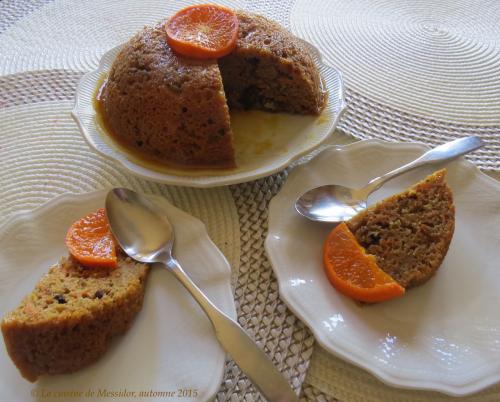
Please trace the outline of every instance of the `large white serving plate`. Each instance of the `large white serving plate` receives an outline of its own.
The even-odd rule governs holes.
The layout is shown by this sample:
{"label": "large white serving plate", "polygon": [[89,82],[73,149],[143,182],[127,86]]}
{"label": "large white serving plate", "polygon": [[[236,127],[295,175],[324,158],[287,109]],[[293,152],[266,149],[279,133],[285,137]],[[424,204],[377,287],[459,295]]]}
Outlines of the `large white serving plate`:
{"label": "large white serving plate", "polygon": [[[386,383],[398,387],[435,390],[452,395],[464,395],[478,391],[500,380],[500,237],[500,184],[463,159],[448,164],[448,181],[453,191],[456,208],[456,227],[449,251],[437,274],[424,285],[408,291],[404,297],[379,304],[362,306],[338,293],[327,280],[322,263],[322,246],[332,225],[310,222],[294,211],[294,200],[304,191],[323,184],[336,183],[354,187],[363,185],[370,179],[412,160],[426,150],[424,145],[367,140],[343,147],[328,147],[311,161],[294,169],[279,194],[270,202],[269,231],[265,246],[279,283],[281,296],[292,310],[310,327],[319,343],[328,351],[369,371]],[[368,200],[372,202],[400,191],[420,180],[436,169],[422,168],[389,182]]]}
{"label": "large white serving plate", "polygon": [[134,175],[158,182],[195,187],[211,187],[245,182],[266,176],[281,170],[296,160],[323,144],[332,133],[345,107],[341,74],[335,69],[324,64],[317,49],[308,43],[303,42],[310,48],[321,73],[324,88],[328,93],[327,105],[320,116],[301,116],[282,114],[274,114],[254,111],[232,113],[231,120],[235,138],[236,155],[238,167],[234,169],[200,170],[169,168],[151,164],[139,159],[110,139],[99,123],[94,106],[96,91],[106,77],[117,54],[123,45],[114,48],[104,54],[97,69],[84,75],[78,86],[72,115],[89,146],[99,153],[122,166]]}
{"label": "large white serving plate", "polygon": [[[0,398],[5,401],[56,400],[86,401],[91,400],[108,400],[103,391],[116,392],[124,391],[137,392],[136,396],[116,395],[115,400],[126,401],[161,401],[179,399],[204,402],[214,397],[221,384],[225,359],[225,354],[215,337],[211,324],[197,304],[168,271],[153,267],[149,276],[143,307],[129,331],[115,340],[110,349],[99,361],[75,373],[42,378],[34,385],[22,378],[8,356],[3,343],[0,349]],[[77,195],[64,195],[31,212],[14,215],[0,227],[0,314],[4,314],[15,307],[53,263],[66,254],[64,239],[67,230],[73,221],[104,205],[105,191]],[[231,317],[236,318],[235,306],[230,285],[230,268],[226,259],[210,239],[203,224],[198,220],[171,205],[163,198],[154,195],[154,200],[163,206],[175,229],[176,239],[174,251],[185,270],[214,303]],[[84,391],[81,397],[62,398],[58,391]],[[148,396],[139,397],[140,391],[155,391]],[[87,390],[94,391],[93,397],[88,397]],[[55,398],[47,397],[49,391]]]}

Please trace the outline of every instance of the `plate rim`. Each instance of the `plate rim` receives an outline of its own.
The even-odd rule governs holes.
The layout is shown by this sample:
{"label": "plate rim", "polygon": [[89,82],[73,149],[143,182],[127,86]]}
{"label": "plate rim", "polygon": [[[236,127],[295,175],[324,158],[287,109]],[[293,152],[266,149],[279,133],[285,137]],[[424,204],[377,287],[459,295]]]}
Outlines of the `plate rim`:
{"label": "plate rim", "polygon": [[[55,208],[63,202],[84,204],[86,200],[91,200],[99,198],[104,199],[106,194],[110,189],[103,189],[88,192],[78,193],[62,193],[38,206],[33,209],[17,211],[6,217],[4,221],[0,223],[0,232],[3,232],[20,220],[31,220],[36,219],[42,215],[48,210]],[[230,306],[225,306],[224,312],[229,315],[232,319],[237,319],[236,306],[231,286],[231,267],[227,259],[219,248],[215,244],[209,235],[204,222],[175,205],[162,195],[151,193],[144,193],[147,197],[157,198],[169,204],[176,212],[196,221],[203,229],[206,239],[214,252],[223,258],[225,262],[225,269],[218,274],[223,274],[223,285],[226,289],[227,293],[225,299],[231,300]],[[221,346],[219,358],[222,362],[218,369],[220,374],[213,376],[214,380],[210,384],[203,393],[201,391],[196,400],[212,400],[216,395],[224,378],[225,366],[227,355]],[[215,333],[213,338],[216,340]]]}
{"label": "plate rim", "polygon": [[[106,65],[112,54],[119,51],[127,42],[122,43],[106,51],[101,57],[97,68],[84,74],[79,80],[76,88],[73,106],[70,113],[87,145],[95,152],[117,165],[123,168],[132,175],[159,183],[200,188],[209,188],[242,183],[269,176],[284,169],[293,163],[322,146],[330,139],[336,128],[340,119],[347,109],[347,105],[345,97],[345,86],[342,73],[336,68],[326,64],[318,48],[304,39],[297,38],[312,51],[320,64],[318,68],[323,68],[337,75],[338,81],[338,93],[335,97],[339,107],[335,111],[328,133],[318,142],[309,146],[300,152],[290,155],[279,164],[267,170],[253,174],[249,172],[243,173],[242,177],[232,173],[212,176],[184,176],[171,173],[156,172],[127,159],[126,155],[122,158],[118,158],[100,149],[95,145],[92,135],[83,122],[79,108],[81,103],[83,85],[96,74],[99,76],[107,70]],[[95,118],[91,122],[95,126]],[[124,154],[118,149],[120,155]]]}
{"label": "plate rim", "polygon": [[[500,382],[500,369],[488,376],[482,376],[464,385],[451,385],[442,381],[418,380],[413,380],[400,376],[393,372],[385,370],[383,366],[373,366],[368,359],[359,354],[353,355],[352,350],[341,348],[333,344],[326,334],[311,325],[305,314],[294,303],[294,293],[289,286],[285,286],[282,274],[277,266],[275,240],[269,230],[264,243],[265,251],[277,279],[280,294],[290,310],[306,324],[313,334],[319,345],[328,352],[366,371],[388,385],[403,389],[437,391],[454,397],[469,395]],[[323,154],[333,151],[340,151],[355,152],[359,149],[376,146],[393,151],[406,149],[408,150],[417,148],[423,151],[430,149],[429,145],[419,142],[399,142],[385,141],[378,139],[367,139],[344,145],[332,145],[325,148],[314,157],[311,161]],[[482,172],[477,166],[462,157],[458,160],[463,167],[474,170],[477,177],[485,183],[494,186],[500,192],[500,182]],[[271,199],[269,206],[268,226],[271,230],[271,221],[273,220],[272,207],[279,201],[278,194]],[[309,161],[295,167],[289,175],[287,181],[294,177]]]}

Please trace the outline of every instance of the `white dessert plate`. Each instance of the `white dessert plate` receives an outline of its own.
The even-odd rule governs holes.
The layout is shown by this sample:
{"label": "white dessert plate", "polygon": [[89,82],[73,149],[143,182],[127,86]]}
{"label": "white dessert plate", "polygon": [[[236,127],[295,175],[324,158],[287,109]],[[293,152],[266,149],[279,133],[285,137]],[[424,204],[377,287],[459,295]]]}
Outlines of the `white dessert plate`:
{"label": "white dessert plate", "polygon": [[141,160],[110,139],[103,129],[96,115],[94,104],[97,88],[101,85],[122,45],[114,48],[104,54],[97,69],[84,75],[81,79],[76,92],[75,103],[72,114],[83,136],[91,148],[122,166],[134,175],[158,182],[195,187],[210,187],[240,183],[260,178],[275,173],[318,147],[326,141],[336,126],[339,118],[345,107],[341,74],[333,68],[323,64],[319,51],[313,46],[305,42],[311,49],[323,79],[323,84],[328,94],[328,100],[325,109],[320,116],[300,116],[284,114],[274,114],[254,111],[231,113],[231,123],[235,138],[236,155],[238,167],[234,169],[199,170],[162,167]]}
{"label": "white dessert plate", "polygon": [[[204,402],[215,397],[222,381],[225,353],[217,341],[210,323],[200,308],[169,272],[159,268],[152,268],[148,281],[143,307],[128,332],[116,338],[107,352],[98,362],[72,374],[43,377],[34,385],[22,378],[7,354],[2,342],[0,349],[0,394],[3,400],[24,402],[32,400],[62,400],[83,401],[94,400],[147,401],[184,400]],[[77,195],[64,195],[31,212],[13,215],[0,228],[0,309],[2,315],[16,307],[23,297],[31,291],[38,280],[62,256],[67,254],[64,243],[66,231],[73,221],[104,205],[105,191]],[[210,239],[203,224],[198,220],[169,204],[165,199],[155,196],[155,200],[161,202],[174,226],[176,234],[175,253],[186,271],[214,303],[231,317],[235,318],[236,312],[230,285],[230,268],[226,259]],[[64,391],[76,393],[64,398]]]}
{"label": "white dessert plate", "polygon": [[[294,212],[294,200],[304,191],[323,184],[334,183],[355,187],[363,185],[370,179],[412,160],[427,149],[424,145],[366,140],[342,147],[328,147],[308,163],[295,167],[281,190],[270,203],[269,229],[265,247],[278,280],[281,296],[292,310],[310,327],[319,343],[328,351],[367,370],[389,385],[405,388],[433,390],[457,396],[476,392],[500,380],[500,270],[500,184],[463,159],[448,164],[448,182],[453,191],[456,208],[456,227],[449,251],[440,269],[426,284],[408,291],[404,297],[375,305],[360,305],[337,292],[329,283],[323,270],[322,257],[323,242],[333,226],[309,221]],[[372,202],[403,190],[438,168],[421,168],[389,182],[368,200]]]}

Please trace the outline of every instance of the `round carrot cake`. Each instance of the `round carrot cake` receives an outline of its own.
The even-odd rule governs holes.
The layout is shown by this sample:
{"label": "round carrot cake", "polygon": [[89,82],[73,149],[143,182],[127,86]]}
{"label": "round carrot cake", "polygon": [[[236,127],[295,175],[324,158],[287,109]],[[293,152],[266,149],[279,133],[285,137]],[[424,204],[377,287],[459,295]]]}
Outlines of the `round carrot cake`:
{"label": "round carrot cake", "polygon": [[229,114],[229,109],[257,109],[267,111],[317,115],[323,110],[326,98],[313,56],[307,46],[279,25],[261,16],[238,10],[239,31],[236,49],[228,55],[217,60],[200,60],[178,55],[167,44],[164,21],[152,27],[146,27],[125,44],[114,61],[108,78],[100,93],[99,101],[102,118],[108,131],[120,142],[139,153],[166,165],[202,168],[231,168],[236,166],[234,147]]}

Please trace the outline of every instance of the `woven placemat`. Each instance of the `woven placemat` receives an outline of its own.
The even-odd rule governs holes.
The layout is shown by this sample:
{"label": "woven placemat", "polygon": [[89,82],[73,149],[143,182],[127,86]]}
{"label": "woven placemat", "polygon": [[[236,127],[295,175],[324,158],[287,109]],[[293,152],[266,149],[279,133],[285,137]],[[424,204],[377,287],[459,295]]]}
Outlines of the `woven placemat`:
{"label": "woven placemat", "polygon": [[444,402],[460,401],[475,402],[496,402],[500,400],[500,385],[490,387],[480,392],[462,398],[449,396],[437,392],[427,391],[420,391],[400,389],[386,385],[365,371],[330,355],[326,351],[316,350],[311,361],[305,387],[310,387],[319,395],[334,395],[338,401],[345,402]]}
{"label": "woven placemat", "polygon": [[338,68],[344,75],[348,108],[338,128],[358,138],[377,138],[392,141],[416,141],[432,145],[467,135],[477,135],[485,140],[486,146],[468,158],[484,170],[500,170],[500,44],[498,40],[498,22],[500,18],[500,3],[486,0],[456,0],[405,2],[397,0],[329,0],[296,0],[291,8],[290,22],[292,31],[317,46],[323,54],[326,63]]}
{"label": "woven placemat", "polygon": [[[267,178],[230,187],[239,214],[240,226],[241,262],[235,285],[235,297],[239,322],[272,359],[274,363],[290,382],[295,390],[299,392],[306,375],[313,349],[314,339],[310,331],[288,309],[279,297],[277,282],[264,250],[264,241],[267,234],[267,218],[269,201],[278,192],[286,177],[286,171]],[[229,361],[226,367],[225,382],[217,397],[218,401],[235,400],[255,401],[263,399],[233,362]]]}

